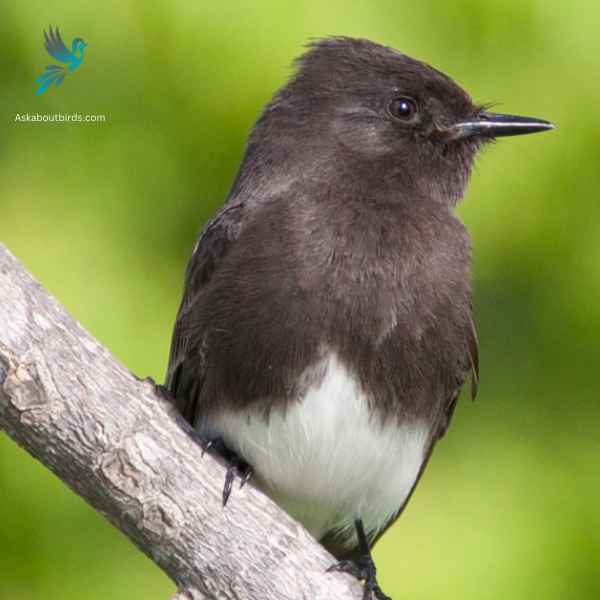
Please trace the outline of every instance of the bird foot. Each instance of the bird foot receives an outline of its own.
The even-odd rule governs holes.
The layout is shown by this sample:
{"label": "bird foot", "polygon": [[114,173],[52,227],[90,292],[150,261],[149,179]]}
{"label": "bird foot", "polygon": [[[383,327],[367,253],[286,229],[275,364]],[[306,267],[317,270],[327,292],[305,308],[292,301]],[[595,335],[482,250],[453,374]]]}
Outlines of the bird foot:
{"label": "bird foot", "polygon": [[217,437],[202,444],[202,454],[208,451],[214,451],[227,462],[227,467],[224,486],[222,496],[222,502],[224,508],[229,500],[236,476],[240,478],[240,490],[250,480],[253,474],[253,469],[246,461],[228,448],[221,437]]}
{"label": "bird foot", "polygon": [[382,591],[377,582],[376,575],[376,568],[372,557],[368,554],[359,558],[357,562],[349,560],[345,560],[334,564],[327,569],[327,572],[340,572],[349,574],[353,576],[364,583],[364,590],[362,600],[392,600]]}
{"label": "bird foot", "polygon": [[[240,490],[250,480],[253,474],[253,469],[247,462],[227,447],[221,437],[220,437],[201,442],[202,452],[202,457],[206,451],[213,451],[223,458],[227,463],[227,468],[222,498],[223,507],[225,507],[230,496],[236,476],[240,478]],[[150,386],[156,394],[166,400],[174,403],[174,399],[170,391],[164,386],[155,382],[153,378],[149,376],[142,379],[136,376],[137,379]]]}

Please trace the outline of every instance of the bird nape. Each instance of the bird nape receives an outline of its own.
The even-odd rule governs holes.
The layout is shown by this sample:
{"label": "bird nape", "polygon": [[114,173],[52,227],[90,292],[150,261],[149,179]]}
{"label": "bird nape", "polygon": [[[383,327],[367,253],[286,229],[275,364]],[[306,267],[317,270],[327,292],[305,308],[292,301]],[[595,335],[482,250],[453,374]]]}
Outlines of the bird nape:
{"label": "bird nape", "polygon": [[297,60],[295,74],[267,105],[252,130],[239,172],[223,207],[203,229],[187,267],[183,297],[174,329],[166,384],[181,412],[211,447],[230,460],[223,499],[226,503],[234,476],[253,474],[253,482],[294,517],[340,561],[331,569],[349,572],[364,581],[364,598],[387,598],[378,584],[370,548],[400,515],[424,470],[434,446],[448,428],[462,384],[471,376],[473,393],[478,379],[478,343],[471,313],[470,238],[453,210],[465,192],[475,155],[486,141],[502,136],[544,131],[554,127],[547,121],[488,112],[444,73],[392,49],[363,39],[329,38],[310,43],[307,52]]}

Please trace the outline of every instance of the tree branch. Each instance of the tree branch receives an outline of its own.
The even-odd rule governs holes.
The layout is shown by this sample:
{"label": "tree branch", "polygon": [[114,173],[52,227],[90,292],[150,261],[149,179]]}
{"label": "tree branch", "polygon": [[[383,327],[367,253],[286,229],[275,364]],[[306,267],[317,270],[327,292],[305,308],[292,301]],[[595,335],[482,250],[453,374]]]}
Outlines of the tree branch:
{"label": "tree branch", "polygon": [[324,573],[333,559],[304,529],[250,484],[239,490],[237,485],[226,509],[220,507],[225,468],[209,455],[203,457],[193,431],[169,402],[157,396],[152,385],[139,380],[119,363],[59,305],[1,244],[0,247],[0,427],[114,524],[173,579],[179,590],[174,600],[243,600],[354,599],[362,597],[360,586],[346,575]]}

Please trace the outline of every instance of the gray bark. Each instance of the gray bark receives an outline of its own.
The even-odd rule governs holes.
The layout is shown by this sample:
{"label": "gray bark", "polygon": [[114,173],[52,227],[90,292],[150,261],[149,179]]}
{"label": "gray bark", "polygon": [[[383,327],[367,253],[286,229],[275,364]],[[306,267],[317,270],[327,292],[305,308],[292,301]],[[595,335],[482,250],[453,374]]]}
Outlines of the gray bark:
{"label": "gray bark", "polygon": [[2,245],[0,245],[0,427],[129,537],[145,553],[178,585],[177,600],[245,600],[352,599],[361,597],[361,587],[349,576],[324,572],[334,559],[297,523],[250,484],[239,490],[237,484],[225,510],[220,503],[225,471],[223,465],[209,455],[203,456],[194,434],[169,402],[157,395],[152,384],[138,380],[60,306]]}

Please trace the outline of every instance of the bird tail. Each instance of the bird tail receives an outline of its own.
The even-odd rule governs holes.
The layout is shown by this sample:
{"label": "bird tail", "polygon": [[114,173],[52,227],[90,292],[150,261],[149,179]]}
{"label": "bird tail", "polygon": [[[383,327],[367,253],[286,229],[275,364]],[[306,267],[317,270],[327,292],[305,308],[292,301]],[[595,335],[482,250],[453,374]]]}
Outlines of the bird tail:
{"label": "bird tail", "polygon": [[40,95],[53,83],[58,86],[62,83],[66,75],[66,70],[64,66],[48,65],[44,73],[35,80],[35,83],[39,85],[38,89],[36,90],[35,95]]}

